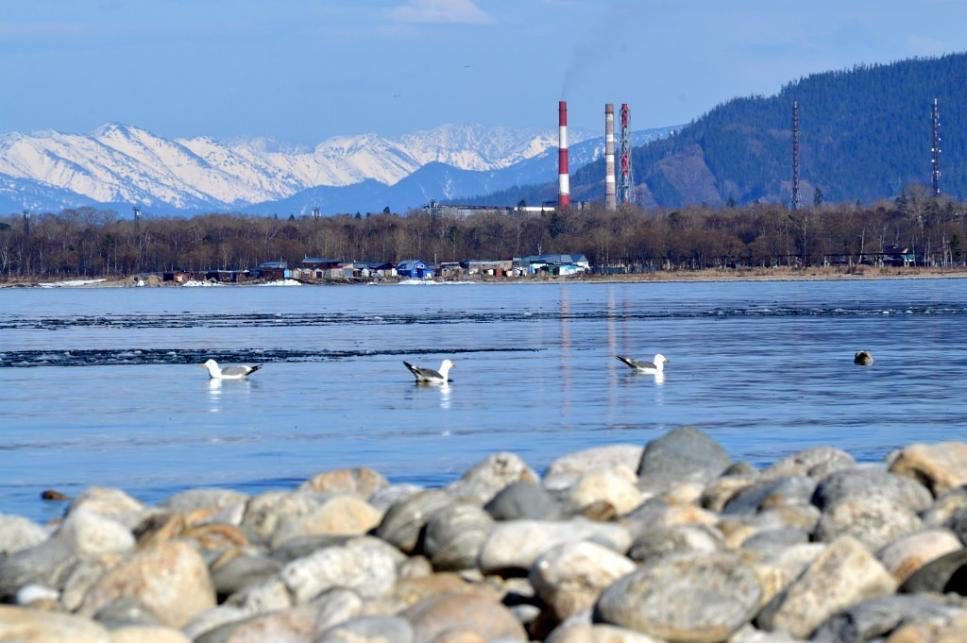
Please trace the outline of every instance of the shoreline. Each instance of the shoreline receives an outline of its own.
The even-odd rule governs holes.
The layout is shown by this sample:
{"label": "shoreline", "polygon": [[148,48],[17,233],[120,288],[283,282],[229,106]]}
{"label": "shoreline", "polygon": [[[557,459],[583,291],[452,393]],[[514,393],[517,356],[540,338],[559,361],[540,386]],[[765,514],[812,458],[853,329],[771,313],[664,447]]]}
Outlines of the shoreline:
{"label": "shoreline", "polygon": [[861,464],[840,448],[813,446],[760,468],[731,459],[719,443],[697,429],[682,426],[642,445],[619,444],[576,451],[556,459],[541,476],[514,453],[494,453],[442,488],[392,483],[368,467],[325,470],[290,490],[249,495],[229,488],[197,488],[180,492],[150,507],[119,489],[91,487],[72,500],[47,490],[43,496],[65,506],[65,517],[46,526],[0,513],[0,610],[0,639],[175,642],[245,641],[272,638],[306,642],[391,641],[399,643],[645,641],[728,641],[732,643],[815,640],[914,642],[957,639],[967,625],[967,441],[906,445],[877,465]]}
{"label": "shoreline", "polygon": [[[503,278],[466,276],[450,280],[426,280],[427,285],[481,285],[596,283],[616,284],[633,283],[742,282],[845,281],[940,279],[967,279],[967,267],[949,268],[919,268],[868,268],[858,271],[841,270],[837,268],[711,269],[688,271],[661,271],[612,275],[594,274],[567,276],[546,276]],[[116,277],[94,277],[56,281],[42,281],[38,279],[14,279],[0,282],[0,288],[32,288],[45,289],[68,288],[178,288],[186,286],[160,281],[157,275],[145,275],[151,282],[137,287],[138,276]],[[208,282],[191,284],[219,287],[286,286],[421,285],[408,280],[385,279],[377,281],[334,280],[319,282],[280,283],[255,280],[243,283]]]}

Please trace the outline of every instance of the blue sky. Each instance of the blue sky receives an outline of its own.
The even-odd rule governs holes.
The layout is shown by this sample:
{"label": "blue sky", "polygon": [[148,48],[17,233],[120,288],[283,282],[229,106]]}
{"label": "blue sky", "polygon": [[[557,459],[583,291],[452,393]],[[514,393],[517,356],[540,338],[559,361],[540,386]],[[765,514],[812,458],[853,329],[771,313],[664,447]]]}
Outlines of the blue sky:
{"label": "blue sky", "polygon": [[774,93],[783,83],[815,71],[967,50],[967,2],[956,0],[798,0],[152,0],[4,0],[0,5],[0,131],[53,129],[82,133],[108,121],[139,125],[167,137],[209,135],[222,139],[269,137],[290,144],[310,145],[328,136],[372,132],[390,136],[447,122],[555,128],[557,99],[567,94],[572,126],[600,130],[604,102],[630,102],[635,129],[684,123],[733,96]]}

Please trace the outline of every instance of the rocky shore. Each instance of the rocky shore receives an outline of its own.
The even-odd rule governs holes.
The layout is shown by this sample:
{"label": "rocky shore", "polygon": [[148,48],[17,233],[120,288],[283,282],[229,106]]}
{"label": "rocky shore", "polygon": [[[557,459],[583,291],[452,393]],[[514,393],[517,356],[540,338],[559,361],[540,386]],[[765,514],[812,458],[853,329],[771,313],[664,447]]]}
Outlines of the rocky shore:
{"label": "rocky shore", "polygon": [[143,642],[472,643],[541,640],[563,643],[870,641],[901,643],[967,640],[967,442],[906,446],[879,464],[859,464],[842,449],[823,447],[802,451],[761,470],[730,459],[722,447],[699,430],[682,427],[643,446],[619,445],[579,451],[556,460],[541,477],[514,454],[494,453],[444,489],[389,484],[378,472],[363,468],[322,472],[295,489],[252,496],[225,489],[194,489],[149,507],[117,489],[91,488],[71,501],[58,524],[42,526],[17,516],[0,515],[0,621],[0,641]]}

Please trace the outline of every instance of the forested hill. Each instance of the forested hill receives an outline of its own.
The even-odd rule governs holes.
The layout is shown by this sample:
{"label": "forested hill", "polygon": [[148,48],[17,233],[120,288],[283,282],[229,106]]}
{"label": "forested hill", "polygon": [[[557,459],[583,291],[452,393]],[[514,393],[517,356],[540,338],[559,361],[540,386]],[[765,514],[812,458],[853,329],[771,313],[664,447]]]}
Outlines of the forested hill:
{"label": "forested hill", "polygon": [[[905,184],[930,182],[931,106],[934,96],[940,100],[942,146],[942,191],[960,198],[967,196],[967,53],[928,59],[915,59],[885,65],[859,66],[850,70],[815,74],[784,86],[776,96],[734,99],[715,108],[671,137],[634,149],[633,163],[640,205],[725,204],[730,198],[739,204],[759,201],[788,202],[790,197],[791,155],[791,106],[794,99],[800,103],[802,201],[808,205],[817,186],[827,201],[868,201],[896,195]],[[599,161],[576,172],[572,179],[572,199],[601,199],[603,194],[603,162]],[[523,199],[532,203],[555,193],[549,184],[487,197],[485,202]]]}

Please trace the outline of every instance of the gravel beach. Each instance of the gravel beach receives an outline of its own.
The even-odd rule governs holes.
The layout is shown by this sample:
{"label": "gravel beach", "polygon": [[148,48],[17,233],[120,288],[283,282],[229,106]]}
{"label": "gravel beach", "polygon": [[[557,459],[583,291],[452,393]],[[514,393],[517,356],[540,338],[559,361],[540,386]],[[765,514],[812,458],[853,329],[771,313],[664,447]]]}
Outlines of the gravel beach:
{"label": "gravel beach", "polygon": [[65,502],[64,518],[49,526],[0,513],[0,641],[157,642],[453,643],[551,641],[555,643],[869,641],[900,643],[967,641],[967,441],[908,445],[877,464],[857,463],[849,453],[832,447],[809,448],[761,469],[731,459],[720,445],[701,430],[680,427],[645,445],[611,445],[572,453],[553,462],[542,476],[511,452],[492,454],[444,489],[392,484],[376,471],[360,468],[321,472],[295,489],[251,496],[230,489],[193,489],[149,507],[119,489],[91,488]]}

